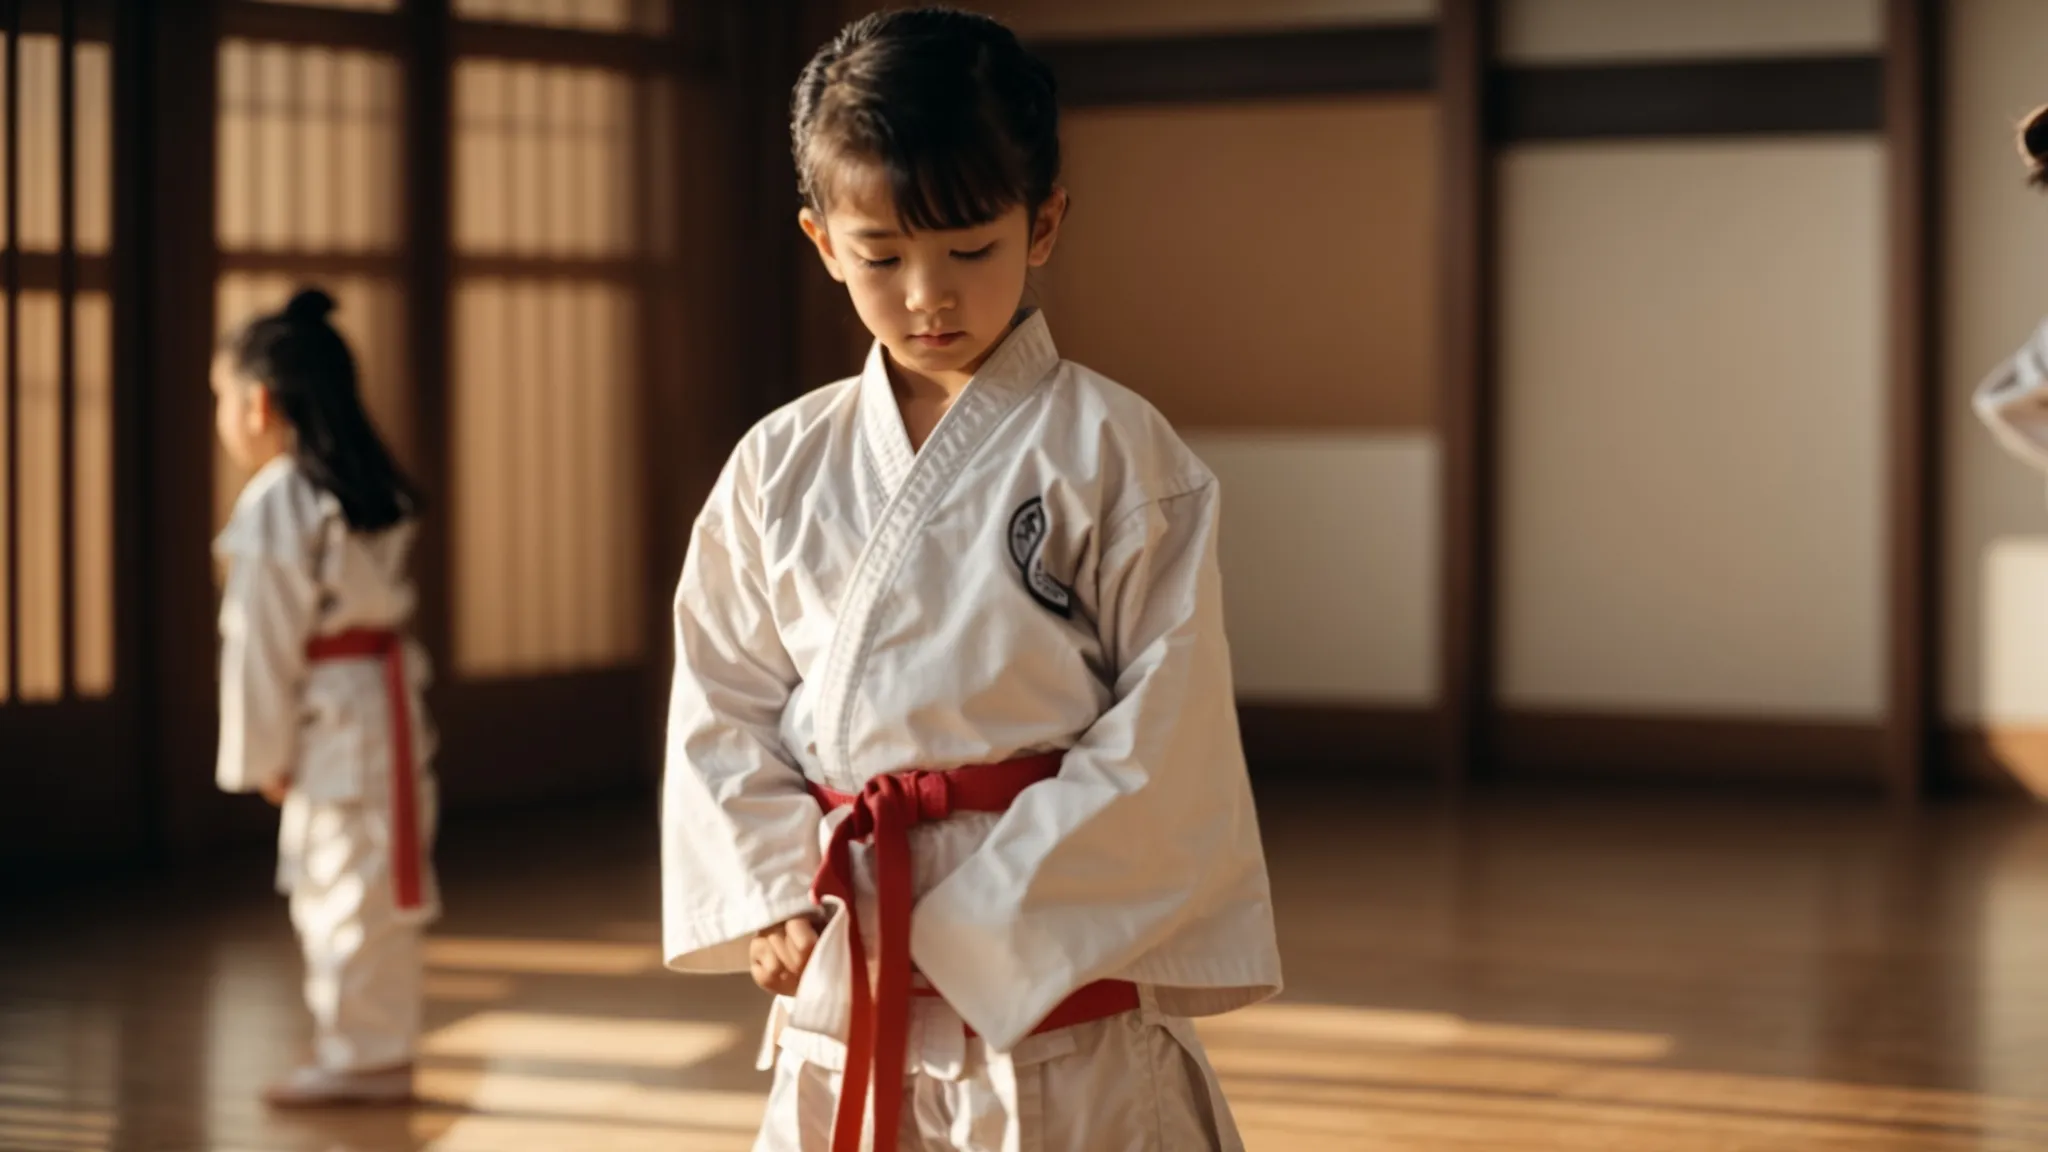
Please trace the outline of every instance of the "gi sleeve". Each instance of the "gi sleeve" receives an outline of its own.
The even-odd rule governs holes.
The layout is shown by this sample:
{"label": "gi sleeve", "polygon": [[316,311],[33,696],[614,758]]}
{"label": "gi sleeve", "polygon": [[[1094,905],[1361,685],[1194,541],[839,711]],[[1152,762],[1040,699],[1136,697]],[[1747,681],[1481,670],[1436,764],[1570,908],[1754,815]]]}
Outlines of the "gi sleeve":
{"label": "gi sleeve", "polygon": [[814,909],[808,891],[819,861],[818,825],[822,815],[780,739],[780,717],[800,678],[773,619],[761,551],[757,452],[749,439],[734,453],[694,527],[675,601],[676,670],[671,698],[661,810],[664,955],[670,967],[686,971],[740,971],[747,966],[746,940],[756,931]]}
{"label": "gi sleeve", "polygon": [[305,649],[318,609],[318,588],[308,572],[272,553],[254,550],[231,555],[221,613],[220,727],[216,772],[218,787],[229,792],[253,792],[287,780],[296,761],[301,696],[307,665]]}
{"label": "gi sleeve", "polygon": [[1011,1048],[1071,992],[1086,983],[1118,974],[1192,921],[1215,912],[1220,893],[1265,892],[1265,868],[1237,724],[1216,549],[1219,500],[1214,480],[1205,476],[1189,491],[1139,507],[1107,529],[1099,571],[1099,626],[1115,670],[1112,704],[1066,755],[1059,776],[1024,790],[973,854],[921,901],[912,918],[912,955],[921,972],[974,1029],[999,1051]]}

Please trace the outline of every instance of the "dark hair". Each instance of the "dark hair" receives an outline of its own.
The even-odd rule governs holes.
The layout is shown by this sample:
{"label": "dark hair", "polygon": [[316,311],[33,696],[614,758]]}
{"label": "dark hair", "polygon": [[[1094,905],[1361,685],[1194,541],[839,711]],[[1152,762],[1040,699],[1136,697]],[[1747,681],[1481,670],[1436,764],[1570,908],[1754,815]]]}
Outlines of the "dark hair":
{"label": "dark hair", "polygon": [[2035,187],[2048,188],[2048,104],[2031,112],[2020,128],[2017,142],[2019,150],[2029,169],[2029,183]]}
{"label": "dark hair", "polygon": [[404,475],[375,430],[360,400],[355,361],[346,343],[326,319],[336,305],[324,291],[310,287],[299,290],[279,313],[256,316],[223,343],[236,374],[265,389],[270,399],[297,432],[293,458],[310,482],[339,500],[350,528],[360,532],[379,532],[418,512],[421,502],[417,491]]}
{"label": "dark hair", "polygon": [[950,9],[930,8],[869,15],[847,26],[811,59],[795,86],[792,103],[792,145],[805,206],[823,212],[832,196],[834,176],[851,160],[878,164],[889,180],[900,223],[906,230],[952,230],[985,224],[1017,204],[1033,212],[1050,198],[1060,170],[1056,84],[1048,66],[1025,49],[1009,29],[991,18]]}

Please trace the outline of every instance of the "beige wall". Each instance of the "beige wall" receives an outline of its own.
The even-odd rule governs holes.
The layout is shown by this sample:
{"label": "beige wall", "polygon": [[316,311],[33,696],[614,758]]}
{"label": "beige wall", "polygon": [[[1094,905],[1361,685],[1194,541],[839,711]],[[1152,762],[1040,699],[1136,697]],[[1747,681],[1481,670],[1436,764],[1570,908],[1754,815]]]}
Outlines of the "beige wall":
{"label": "beige wall", "polygon": [[1087,363],[1145,393],[1178,425],[1223,428],[1413,428],[1429,423],[1435,351],[1435,113],[1426,99],[1353,99],[1080,111],[1064,120],[1065,167],[1074,202],[1056,259],[1036,285],[1062,344],[1080,352]]}
{"label": "beige wall", "polygon": [[[1424,707],[1436,697],[1441,502],[1433,401],[1436,379],[1436,113],[1427,97],[1379,97],[1074,110],[1063,115],[1064,175],[1076,202],[1054,262],[1032,282],[1063,353],[1138,390],[1163,408],[1225,487],[1222,562],[1239,694],[1250,699]],[[1432,20],[1436,0],[1018,0],[974,5],[1032,37],[1173,34],[1278,26]],[[817,383],[855,368],[866,341],[848,328],[842,290],[804,271],[805,380]]]}
{"label": "beige wall", "polygon": [[1959,0],[1950,8],[1944,392],[1947,540],[1945,583],[1945,705],[1950,719],[1965,723],[2048,726],[2048,506],[2041,477],[2001,452],[1971,413],[1968,400],[1975,384],[2024,340],[2048,309],[2048,200],[2023,188],[2012,144],[2012,127],[2025,112],[2048,98],[2048,5],[2034,0]]}
{"label": "beige wall", "polygon": [[1305,432],[1232,432],[1202,429],[1189,434],[1189,443],[1218,476],[1224,496],[1221,552],[1227,620],[1239,695],[1246,699],[1368,703],[1378,706],[1427,706],[1436,696],[1439,654],[1440,536],[1439,458],[1436,436],[1428,431],[1336,434]]}
{"label": "beige wall", "polygon": [[1499,54],[1517,63],[1554,63],[1633,59],[1850,53],[1879,51],[1883,38],[1882,0],[1502,0]]}
{"label": "beige wall", "polygon": [[1879,714],[1882,642],[1882,150],[1874,140],[1576,145],[1511,150],[1501,162],[1503,601],[1501,649],[1504,699],[1510,706],[1667,714],[1728,714],[1869,719]]}
{"label": "beige wall", "polygon": [[[1503,160],[1503,688],[1510,707],[1874,719],[1878,711],[1882,650],[1882,143],[1864,140],[1649,144],[1518,149]],[[1165,174],[1193,163],[1165,126],[1178,114],[1194,125],[1262,114],[1251,107],[1072,113],[1069,168],[1082,194],[1071,234],[1044,286],[1064,348],[1180,409],[1192,443],[1226,482],[1226,585],[1240,680],[1248,696],[1423,702],[1435,677],[1439,499],[1426,387],[1385,386],[1421,370],[1373,371],[1343,347],[1303,358],[1352,366],[1339,373],[1292,372],[1284,404],[1231,410],[1232,386],[1258,368],[1203,373],[1214,349],[1143,327],[1124,340],[1101,301],[1129,298],[1127,283],[1184,292],[1205,316],[1230,307],[1151,269],[1187,266],[1185,254],[1133,263]],[[1951,722],[1995,727],[2005,748],[2048,749],[2048,506],[2042,478],[2001,454],[1968,411],[1970,389],[2048,313],[2048,200],[2021,187],[2011,152],[2010,123],[2048,95],[2048,4],[2035,0],[1954,0],[1949,21],[1945,180],[1943,701]],[[1881,51],[1884,0],[1502,0],[1501,56],[1523,64]],[[1435,0],[995,0],[979,6],[1034,37],[1115,36],[1434,18]],[[1302,138],[1389,113],[1386,104],[1281,118]],[[1183,221],[1226,207],[1256,179],[1160,209]],[[1356,199],[1428,191],[1424,167],[1398,167]],[[1141,238],[1097,255],[1091,233],[1135,221]],[[1296,406],[1347,414],[1337,431],[1310,428]],[[1222,389],[1216,396],[1158,395],[1164,379]],[[1339,151],[1339,163],[1370,170],[1374,154]],[[1255,252],[1225,256],[1245,273],[1261,269]],[[1338,291],[1385,290],[1392,275]],[[1343,279],[1309,263],[1318,284]],[[1387,313],[1355,308],[1364,324]]]}
{"label": "beige wall", "polygon": [[1241,696],[1257,699],[1421,706],[1434,699],[1438,648],[1438,456],[1432,415],[1435,380],[1435,112],[1423,98],[1360,98],[1079,111],[1065,119],[1067,177],[1075,202],[1059,252],[1035,284],[1064,354],[1118,379],[1156,402],[1218,474],[1225,488],[1222,557],[1231,640]]}
{"label": "beige wall", "polygon": [[1435,19],[1438,0],[1173,0],[971,0],[963,5],[1002,19],[1024,36],[1045,38],[1121,36],[1239,30],[1267,27],[1307,26],[1391,22],[1425,22]]}

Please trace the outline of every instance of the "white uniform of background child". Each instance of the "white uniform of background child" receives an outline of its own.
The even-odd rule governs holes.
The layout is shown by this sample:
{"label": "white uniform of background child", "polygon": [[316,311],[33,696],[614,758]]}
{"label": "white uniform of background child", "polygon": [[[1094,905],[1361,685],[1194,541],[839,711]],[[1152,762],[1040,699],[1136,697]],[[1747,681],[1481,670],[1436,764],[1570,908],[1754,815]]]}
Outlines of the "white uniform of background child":
{"label": "white uniform of background child", "polygon": [[315,1022],[314,1058],[265,1092],[276,1107],[408,1100],[421,1006],[421,931],[440,909],[431,860],[436,791],[428,766],[434,743],[420,699],[428,662],[402,631],[414,611],[414,591],[405,571],[418,499],[378,438],[360,404],[352,355],[327,319],[333,301],[307,289],[276,315],[257,317],[229,339],[215,364],[216,427],[230,456],[253,472],[214,548],[228,570],[221,614],[222,658],[218,784],[229,792],[259,792],[282,807],[278,879],[306,958],[305,997]]}
{"label": "white uniform of background child", "polygon": [[[2048,471],[2048,323],[2044,323],[2026,344],[1979,385],[1973,407],[2005,447],[2015,455],[2037,467]],[[2035,187],[2048,187],[2048,105],[2035,110],[2024,122],[2018,135],[2018,148],[2029,169],[2030,181]]]}

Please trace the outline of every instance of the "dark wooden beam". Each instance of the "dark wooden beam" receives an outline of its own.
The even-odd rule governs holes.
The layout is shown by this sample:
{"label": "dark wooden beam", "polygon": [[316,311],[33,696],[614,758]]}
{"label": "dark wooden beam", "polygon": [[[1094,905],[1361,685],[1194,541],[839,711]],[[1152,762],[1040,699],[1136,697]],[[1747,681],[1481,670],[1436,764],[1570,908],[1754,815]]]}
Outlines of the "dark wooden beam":
{"label": "dark wooden beam", "polygon": [[1403,24],[1228,34],[1093,40],[1044,40],[1031,46],[1055,70],[1062,108],[1384,93],[1427,94],[1436,83],[1437,31],[1432,26]]}
{"label": "dark wooden beam", "polygon": [[1496,141],[1511,143],[1592,139],[1876,133],[1885,123],[1886,62],[1877,55],[1502,69],[1497,77],[1489,131]]}
{"label": "dark wooden beam", "polygon": [[151,447],[146,417],[152,343],[151,289],[155,252],[150,221],[155,169],[151,115],[151,12],[142,4],[122,3],[114,14],[112,33],[111,256],[80,260],[80,283],[89,290],[107,291],[112,302],[111,397],[113,424],[114,697],[119,707],[117,761],[133,784],[133,799],[119,838],[137,858],[162,856],[162,778],[151,762],[153,744],[146,727],[156,686],[149,672],[151,655],[143,622],[151,568],[145,540],[151,509],[146,488]]}
{"label": "dark wooden beam", "polygon": [[413,576],[420,595],[414,631],[442,668],[453,669],[450,555],[454,509],[449,462],[449,380],[451,373],[451,225],[452,19],[449,0],[411,0],[406,16],[404,178],[408,360],[415,480],[429,501],[413,558]]}
{"label": "dark wooden beam", "polygon": [[5,534],[0,543],[0,575],[4,575],[6,594],[0,612],[5,621],[5,641],[0,658],[4,662],[8,697],[19,696],[21,680],[20,639],[20,463],[14,445],[20,441],[20,299],[23,280],[19,245],[20,185],[20,72],[21,10],[14,4],[4,14],[7,20],[4,53],[5,96],[0,96],[0,111],[4,116],[5,180],[9,182],[0,255],[0,289],[4,289],[5,355],[0,370],[0,426],[10,441],[5,450],[5,473],[0,475],[0,500],[4,500]]}
{"label": "dark wooden beam", "polygon": [[452,44],[457,57],[480,57],[639,72],[671,72],[676,64],[676,42],[661,37],[489,21],[457,20],[452,25]]}
{"label": "dark wooden beam", "polygon": [[1437,768],[1442,720],[1433,709],[1269,702],[1240,700],[1237,710],[1242,743],[1250,770],[1258,783],[1287,779],[1342,779],[1367,783],[1394,780],[1427,781]]}
{"label": "dark wooden beam", "polygon": [[1439,765],[1444,783],[1454,788],[1488,773],[1495,698],[1496,536],[1494,338],[1494,183],[1484,124],[1495,9],[1494,0],[1444,0],[1438,42],[1441,228],[1439,249],[1440,333],[1439,415],[1443,514],[1440,694],[1442,731]]}
{"label": "dark wooden beam", "polygon": [[109,0],[19,0],[13,6],[20,12],[20,29],[24,34],[62,36],[67,21],[78,39],[106,42],[112,39],[114,26],[114,4]]}
{"label": "dark wooden beam", "polygon": [[1739,716],[1690,717],[1507,709],[1499,716],[1498,775],[1503,781],[1582,780],[1687,782],[1775,789],[1823,787],[1868,795],[1875,791],[1873,768],[1884,739],[1880,726],[1866,722],[1788,721]]}
{"label": "dark wooden beam", "polygon": [[[29,251],[18,254],[0,253],[0,259],[12,258],[16,260],[20,288],[24,290],[60,292],[66,272],[67,255],[61,252]],[[110,284],[112,258],[106,255],[73,253],[68,256],[69,274],[75,278],[76,288],[81,291],[106,291]]]}
{"label": "dark wooden beam", "polygon": [[145,191],[151,260],[146,288],[150,318],[149,379],[142,398],[148,439],[144,530],[149,582],[142,620],[149,660],[137,673],[151,680],[146,723],[162,841],[172,850],[208,839],[227,806],[212,785],[218,700],[215,695],[218,632],[209,610],[216,601],[211,549],[215,438],[207,380],[215,333],[215,172],[217,33],[211,4],[173,12],[170,4],[151,4],[145,38],[149,54],[149,131],[161,158]]}
{"label": "dark wooden beam", "polygon": [[789,109],[792,86],[817,43],[811,39],[818,13],[812,5],[742,4],[724,11],[721,83],[728,89],[738,130],[733,177],[744,190],[739,201],[743,214],[732,222],[735,233],[744,238],[740,251],[773,255],[746,259],[732,287],[740,306],[739,327],[725,335],[755,352],[742,427],[818,384],[800,379],[792,334],[801,332],[796,275],[805,244],[795,222],[799,205],[789,139]]}
{"label": "dark wooden beam", "polygon": [[67,3],[59,14],[58,118],[58,364],[57,368],[59,571],[58,594],[58,681],[65,696],[75,699],[77,618],[76,411],[78,401],[76,339],[77,262],[76,257],[77,176],[76,13]]}
{"label": "dark wooden beam", "polygon": [[[659,784],[663,765],[670,684],[673,588],[681,565],[669,566],[670,537],[677,532],[673,502],[678,483],[679,444],[674,425],[662,420],[684,388],[688,345],[679,331],[678,249],[686,222],[679,172],[693,142],[685,135],[684,82],[680,75],[665,82],[643,85],[636,95],[637,131],[645,163],[637,166],[633,191],[636,228],[646,258],[637,264],[638,373],[633,445],[638,454],[640,568],[636,575],[642,634],[647,640],[643,671],[637,682],[640,760],[635,766],[641,779]],[[662,0],[673,35],[670,48],[676,74],[687,71],[704,57],[703,30],[693,5],[681,0]],[[670,417],[679,425],[690,419],[686,409]]]}

